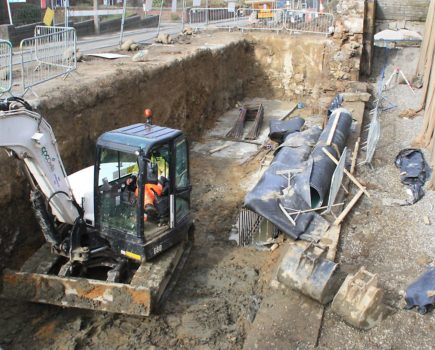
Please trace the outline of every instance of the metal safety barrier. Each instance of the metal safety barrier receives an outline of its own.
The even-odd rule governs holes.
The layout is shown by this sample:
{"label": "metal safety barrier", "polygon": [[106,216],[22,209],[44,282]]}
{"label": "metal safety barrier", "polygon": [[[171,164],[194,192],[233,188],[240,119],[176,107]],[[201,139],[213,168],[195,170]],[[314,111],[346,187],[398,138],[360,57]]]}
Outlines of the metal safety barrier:
{"label": "metal safety barrier", "polygon": [[256,213],[250,210],[243,207],[240,211],[238,220],[237,225],[239,236],[239,246],[246,246],[252,243],[254,233],[258,230],[260,224],[263,218]]}
{"label": "metal safety barrier", "polygon": [[296,32],[311,33],[329,34],[333,32],[334,22],[334,16],[330,13],[325,13],[303,10],[298,10],[286,8],[274,9],[264,9],[240,8],[233,12],[226,8],[191,8],[188,13],[190,26],[195,28],[212,26],[220,28],[237,28],[242,31],[246,30],[281,31],[286,30],[292,33]]}
{"label": "metal safety barrier", "polygon": [[231,11],[227,8],[191,8],[189,11],[189,23],[191,27],[197,27],[203,25],[209,26],[210,25],[222,28],[230,28],[234,27],[236,15],[236,11]]}
{"label": "metal safety barrier", "polygon": [[312,12],[303,10],[286,10],[285,15],[285,29],[292,32],[317,33],[324,34],[328,34],[333,32],[334,20],[333,14],[329,13]]}
{"label": "metal safety barrier", "polygon": [[268,9],[259,9],[241,8],[237,10],[236,27],[243,31],[246,30],[255,30],[280,31],[284,29],[285,15],[285,9],[276,9],[272,10]]}
{"label": "metal safety barrier", "polygon": [[379,105],[380,99],[375,101],[375,108],[370,111],[371,119],[368,129],[367,139],[362,148],[366,152],[366,156],[364,161],[358,165],[366,164],[371,165],[373,158],[380,137],[381,129],[380,131],[379,110],[380,112]]}
{"label": "metal safety barrier", "polygon": [[76,54],[76,32],[74,28],[64,27],[55,27],[35,26],[35,37],[22,40],[20,45],[21,63],[22,87],[24,94],[34,86],[61,76],[65,77],[70,73],[75,70],[77,65]]}
{"label": "metal safety barrier", "polygon": [[10,42],[5,40],[0,40],[0,95],[11,90],[12,84],[12,46]]}

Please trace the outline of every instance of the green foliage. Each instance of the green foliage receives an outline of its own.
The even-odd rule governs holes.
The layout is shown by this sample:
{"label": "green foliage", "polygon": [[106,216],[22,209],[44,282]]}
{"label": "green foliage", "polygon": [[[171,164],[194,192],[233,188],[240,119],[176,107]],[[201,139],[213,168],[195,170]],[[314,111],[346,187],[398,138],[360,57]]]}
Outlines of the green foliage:
{"label": "green foliage", "polygon": [[33,4],[27,3],[25,3],[13,12],[13,23],[16,25],[22,25],[36,23],[41,21],[41,10],[39,6]]}

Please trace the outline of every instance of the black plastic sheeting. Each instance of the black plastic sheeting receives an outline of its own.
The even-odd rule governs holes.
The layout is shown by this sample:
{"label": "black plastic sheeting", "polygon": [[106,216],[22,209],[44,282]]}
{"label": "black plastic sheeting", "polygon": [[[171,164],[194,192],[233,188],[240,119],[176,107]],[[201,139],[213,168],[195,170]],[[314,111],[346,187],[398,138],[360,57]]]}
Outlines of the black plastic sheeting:
{"label": "black plastic sheeting", "polygon": [[[317,239],[330,224],[323,217],[313,211],[299,214],[294,225],[282,211],[279,205],[295,212],[310,209],[312,201],[311,194],[312,186],[316,186],[314,190],[318,198],[322,198],[321,203],[328,193],[333,172],[337,166],[333,163],[322,150],[323,146],[338,159],[344,147],[351,128],[352,118],[347,110],[340,108],[335,111],[341,114],[333,137],[331,146],[325,146],[335,117],[335,113],[330,117],[326,127],[323,131],[316,126],[301,132],[295,129],[302,127],[301,121],[282,123],[277,123],[275,129],[270,133],[276,132],[278,138],[284,134],[284,141],[275,151],[275,157],[254,188],[246,195],[244,203],[246,207],[267,219],[272,223],[282,232],[294,239]],[[287,176],[279,173],[280,171],[292,172],[292,178],[289,189]]]}
{"label": "black plastic sheeting", "polygon": [[414,197],[410,203],[409,201],[405,204],[409,205],[413,204],[420,200],[424,195],[423,187],[426,181],[430,176],[430,169],[424,158],[423,153],[418,149],[408,148],[400,151],[395,160],[395,164],[400,170],[400,178],[402,183],[409,187]]}
{"label": "black plastic sheeting", "polygon": [[[320,136],[319,140],[312,153],[313,163],[310,180],[310,198],[311,208],[320,207],[323,203],[329,191],[332,177],[336,167],[336,164],[323,152],[322,147],[327,150],[338,160],[346,144],[351,129],[352,117],[348,111],[342,108],[340,108],[335,110],[333,114],[330,117],[325,128]],[[337,126],[330,146],[326,145],[336,114],[340,114]]]}
{"label": "black plastic sheeting", "polygon": [[300,131],[305,122],[304,118],[297,116],[289,120],[282,121],[280,120],[271,120],[269,124],[269,138],[273,141],[277,142],[281,144],[289,134]]}
{"label": "black plastic sheeting", "polygon": [[333,100],[328,108],[327,113],[328,117],[332,114],[334,110],[340,107],[341,107],[342,104],[344,99],[342,98],[344,97],[340,94],[338,94]]}
{"label": "black plastic sheeting", "polygon": [[409,285],[406,291],[405,298],[406,304],[406,309],[411,309],[417,307],[419,313],[424,314],[429,311],[434,307],[435,303],[435,295],[429,295],[428,292],[435,292],[435,267],[430,267],[426,272],[421,275],[418,279]]}
{"label": "black plastic sheeting", "polygon": [[310,167],[311,162],[309,157],[312,149],[321,133],[321,128],[314,127],[302,132],[296,132],[291,134],[286,137],[284,142],[276,152],[276,156],[257,184],[245,197],[245,206],[249,209],[264,217],[274,224],[278,229],[294,239],[298,238],[303,234],[309,234],[327,223],[321,216],[313,212],[299,214],[295,227],[282,212],[279,206],[279,202],[285,207],[294,208],[298,210],[303,210],[311,208],[307,202],[296,192],[296,185],[285,197],[281,192],[289,185],[286,176],[276,174],[281,170],[289,170],[296,174],[296,181],[306,185],[300,185],[309,188],[309,176],[306,175],[305,169]]}

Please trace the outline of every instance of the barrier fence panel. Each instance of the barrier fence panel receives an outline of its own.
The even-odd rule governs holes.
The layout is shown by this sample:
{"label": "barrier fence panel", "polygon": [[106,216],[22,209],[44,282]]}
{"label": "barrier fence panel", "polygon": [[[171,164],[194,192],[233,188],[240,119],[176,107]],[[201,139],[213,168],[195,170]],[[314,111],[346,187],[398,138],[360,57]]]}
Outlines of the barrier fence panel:
{"label": "barrier fence panel", "polygon": [[329,13],[324,13],[314,12],[299,10],[286,10],[285,15],[285,29],[294,32],[317,33],[327,34],[331,32],[333,28],[334,24],[334,19],[333,14]]}
{"label": "barrier fence panel", "polygon": [[11,90],[12,84],[12,46],[10,42],[5,40],[0,40],[0,95]]}
{"label": "barrier fence panel", "polygon": [[74,28],[64,27],[49,27],[37,26],[35,29],[35,34],[33,38],[29,38],[22,40],[20,45],[21,61],[22,87],[25,93],[34,86],[55,78],[61,76],[66,76],[71,72],[76,69],[77,64],[76,57],[76,33]]}
{"label": "barrier fence panel", "polygon": [[270,10],[268,9],[257,9],[241,8],[237,10],[236,27],[242,30],[261,30],[280,31],[284,29],[285,14],[285,10],[281,9]]}
{"label": "barrier fence panel", "polygon": [[228,8],[191,8],[189,11],[189,23],[191,27],[198,27],[202,25],[210,26],[210,25],[222,28],[230,28],[234,27],[234,22],[236,15],[236,11],[229,11]]}
{"label": "barrier fence panel", "polygon": [[375,103],[375,107],[370,113],[372,116],[369,126],[367,139],[362,149],[366,151],[366,157],[364,161],[359,164],[366,164],[371,165],[378,141],[379,141],[381,132],[380,128],[379,113],[379,98]]}

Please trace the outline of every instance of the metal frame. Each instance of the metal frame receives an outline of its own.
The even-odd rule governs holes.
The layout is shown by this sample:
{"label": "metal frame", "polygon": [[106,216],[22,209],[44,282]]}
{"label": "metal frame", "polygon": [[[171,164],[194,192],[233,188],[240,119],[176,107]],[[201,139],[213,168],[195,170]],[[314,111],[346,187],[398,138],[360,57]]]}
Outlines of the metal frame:
{"label": "metal frame", "polygon": [[291,32],[300,32],[316,34],[327,34],[331,33],[330,28],[334,26],[334,18],[333,14],[329,13],[323,13],[311,11],[299,10],[286,10],[285,29]]}
{"label": "metal frame", "polygon": [[366,157],[364,161],[357,165],[367,164],[371,165],[378,142],[380,138],[380,133],[381,133],[380,129],[379,112],[379,105],[380,99],[375,101],[375,108],[370,111],[372,118],[368,127],[368,132],[367,139],[362,148],[366,153]]}
{"label": "metal frame", "polygon": [[340,158],[337,166],[332,176],[327,208],[322,214],[330,213],[337,197],[339,191],[342,185],[343,175],[344,177],[344,171],[347,154],[347,147],[345,147]]}
{"label": "metal frame", "polygon": [[257,30],[274,31],[279,32],[284,29],[285,19],[285,9],[269,9],[265,10],[259,9],[246,8],[242,8],[237,10],[236,27],[242,31],[247,30]]}
{"label": "metal frame", "polygon": [[0,95],[11,90],[12,84],[12,44],[8,41],[0,39]]}
{"label": "metal frame", "polygon": [[197,28],[204,25],[209,26],[213,26],[221,28],[234,28],[237,15],[237,12],[231,12],[226,8],[204,8],[194,7],[189,10],[189,26]]}
{"label": "metal frame", "polygon": [[21,72],[23,96],[34,86],[45,82],[60,76],[66,77],[77,68],[76,49],[76,33],[75,28],[63,27],[36,26],[34,37],[21,40],[20,44],[21,66]]}

